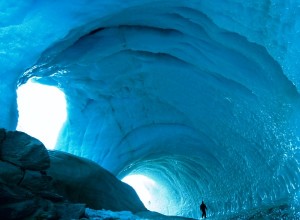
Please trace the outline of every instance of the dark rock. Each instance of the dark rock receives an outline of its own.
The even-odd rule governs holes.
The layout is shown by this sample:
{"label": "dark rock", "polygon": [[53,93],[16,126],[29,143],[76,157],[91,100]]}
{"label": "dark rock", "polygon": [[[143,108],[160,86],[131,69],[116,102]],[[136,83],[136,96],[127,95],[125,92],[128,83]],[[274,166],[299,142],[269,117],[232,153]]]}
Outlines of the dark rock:
{"label": "dark rock", "polygon": [[0,219],[10,220],[11,219],[23,219],[35,212],[38,207],[36,201],[34,200],[26,200],[21,202],[15,203],[10,203],[3,205],[0,206]]}
{"label": "dark rock", "polygon": [[50,163],[48,152],[42,142],[30,136],[25,133],[17,131],[10,131],[6,133],[5,139],[2,142],[2,146],[0,146],[0,160],[7,161],[14,164],[19,166],[24,169],[35,170],[39,171],[44,170],[48,168]]}
{"label": "dark rock", "polygon": [[45,175],[44,175],[37,171],[26,170],[24,176],[23,180],[21,181],[19,185],[22,187],[29,189],[33,192],[35,193],[40,191],[51,190],[49,191],[53,190],[53,187],[51,181],[52,181],[52,177]]}
{"label": "dark rock", "polygon": [[[129,210],[133,212],[146,210],[133,188],[117,179],[115,176],[92,161],[66,153],[57,151],[47,151],[43,144],[36,139],[22,132],[7,132],[0,128],[0,219],[79,219],[84,217],[85,207],[88,206],[94,209],[107,209],[115,211]],[[50,162],[49,153],[51,156],[51,167]]]}
{"label": "dark rock", "polygon": [[38,192],[38,195],[43,198],[54,202],[61,202],[65,200],[66,199],[62,196],[52,191],[42,191]]}
{"label": "dark rock", "polygon": [[[50,220],[79,219],[84,216],[86,204],[68,203],[67,199],[60,195],[53,186],[53,178],[47,174],[46,168],[49,168],[50,162],[48,152],[42,143],[36,139],[22,132],[7,132],[3,129],[0,129],[0,219],[18,219],[27,220],[38,219],[42,220],[46,219]],[[62,167],[56,167],[63,173]]]}
{"label": "dark rock", "polygon": [[23,220],[46,220],[44,219],[51,220],[57,220],[61,219],[58,215],[58,213],[56,212],[54,204],[50,201],[41,199],[38,202],[38,204],[39,208],[37,209],[35,213],[34,213],[30,216]]}
{"label": "dark rock", "polygon": [[63,152],[57,151],[49,151],[49,154],[51,162],[50,167],[47,171],[48,175],[53,176],[53,185],[59,194],[60,194],[70,201],[76,203],[85,203],[89,207],[93,209],[105,209],[115,211],[129,210],[133,212],[146,211],[146,209],[140,200],[133,188],[119,180],[115,176],[92,161]]}
{"label": "dark rock", "polygon": [[0,146],[1,146],[3,141],[4,141],[6,134],[6,133],[5,129],[1,128],[0,129]]}
{"label": "dark rock", "polygon": [[23,177],[24,173],[25,172],[18,167],[12,164],[6,162],[0,161],[0,182],[6,184],[16,185],[20,182]]}
{"label": "dark rock", "polygon": [[18,186],[9,185],[1,184],[0,182],[0,206],[4,204],[13,202],[17,202],[34,198],[34,195],[28,190],[22,188]]}

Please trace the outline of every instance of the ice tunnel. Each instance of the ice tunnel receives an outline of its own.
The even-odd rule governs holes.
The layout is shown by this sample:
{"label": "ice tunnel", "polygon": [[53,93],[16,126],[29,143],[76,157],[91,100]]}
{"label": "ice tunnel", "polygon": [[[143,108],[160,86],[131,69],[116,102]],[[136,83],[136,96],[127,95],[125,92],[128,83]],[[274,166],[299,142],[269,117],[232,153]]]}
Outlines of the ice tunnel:
{"label": "ice tunnel", "polygon": [[[0,86],[0,126],[9,129],[15,129],[18,122],[18,108],[16,102],[16,89],[33,77],[38,82],[59,88],[66,95],[67,109],[67,118],[55,148],[95,161],[121,179],[130,175],[142,175],[154,180],[159,187],[151,190],[153,200],[151,204],[165,214],[199,218],[199,204],[203,198],[209,207],[208,216],[222,219],[258,210],[287,205],[294,210],[298,203],[299,187],[299,120],[300,62],[298,58],[300,50],[300,1],[257,0],[253,1],[152,0],[68,1],[15,1],[1,1],[0,52],[1,77]],[[160,197],[156,197],[156,190]]]}

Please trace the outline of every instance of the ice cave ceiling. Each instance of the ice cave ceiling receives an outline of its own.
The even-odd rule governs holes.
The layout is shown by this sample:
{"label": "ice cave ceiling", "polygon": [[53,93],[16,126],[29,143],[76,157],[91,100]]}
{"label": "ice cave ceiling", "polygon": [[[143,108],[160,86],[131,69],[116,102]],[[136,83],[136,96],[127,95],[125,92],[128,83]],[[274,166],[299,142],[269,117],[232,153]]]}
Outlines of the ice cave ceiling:
{"label": "ice cave ceiling", "polygon": [[227,213],[279,201],[287,201],[294,198],[299,189],[299,102],[300,80],[299,70],[300,34],[300,1],[239,1],[235,0],[221,1],[146,0],[76,1],[16,1],[1,1],[0,26],[1,76],[0,89],[0,127],[15,129],[17,122],[16,88],[32,77],[42,84],[57,86],[66,94],[68,118],[59,138],[57,148],[95,161],[121,178],[131,173],[147,175],[161,184],[165,197],[160,203],[162,207],[169,207],[166,213],[195,217],[200,199],[209,201],[211,209],[216,212]]}

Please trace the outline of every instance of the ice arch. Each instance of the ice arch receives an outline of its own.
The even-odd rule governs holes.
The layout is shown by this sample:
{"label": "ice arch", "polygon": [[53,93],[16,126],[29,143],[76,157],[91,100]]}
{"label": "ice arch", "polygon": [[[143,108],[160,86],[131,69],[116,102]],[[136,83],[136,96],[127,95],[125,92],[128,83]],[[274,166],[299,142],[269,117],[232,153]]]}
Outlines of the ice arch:
{"label": "ice arch", "polygon": [[198,205],[201,199],[208,201],[212,215],[223,219],[247,210],[293,203],[299,189],[299,109],[299,90],[300,80],[298,72],[300,47],[298,2],[257,1],[243,2],[233,0],[218,2],[217,8],[214,1],[151,0],[113,1],[66,1],[46,2],[6,3],[1,26],[1,51],[5,51],[5,57],[0,59],[2,69],[0,85],[1,93],[0,101],[1,109],[0,126],[12,129],[16,124],[16,87],[32,77],[39,77],[41,83],[58,86],[65,92],[68,108],[68,117],[58,143],[58,148],[94,160],[121,178],[129,174],[139,174],[158,179],[172,192],[173,204],[177,204],[177,215],[198,217]]}

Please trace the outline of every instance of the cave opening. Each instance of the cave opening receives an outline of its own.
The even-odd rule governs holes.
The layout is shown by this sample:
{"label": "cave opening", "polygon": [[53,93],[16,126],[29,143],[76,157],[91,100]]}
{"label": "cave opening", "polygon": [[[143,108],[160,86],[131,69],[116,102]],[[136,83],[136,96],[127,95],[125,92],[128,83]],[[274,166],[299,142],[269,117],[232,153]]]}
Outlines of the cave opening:
{"label": "cave opening", "polygon": [[156,180],[151,177],[141,174],[129,174],[122,179],[122,181],[133,187],[137,193],[139,197],[145,206],[148,210],[158,212],[162,214],[168,215],[172,215],[176,213],[174,213],[170,212],[170,204],[172,204],[172,202],[171,195],[167,189],[161,182]]}
{"label": "cave opening", "polygon": [[54,86],[45,85],[38,83],[33,80],[29,80],[28,82],[20,86],[17,91],[17,100],[19,115],[17,128],[16,130],[22,131],[40,140],[44,144],[47,149],[54,149],[56,144],[57,139],[61,128],[65,121],[67,116],[66,107],[66,101],[64,93],[61,90]]}
{"label": "cave opening", "polygon": [[135,175],[129,175],[123,178],[122,181],[130,185],[134,188],[144,205],[149,209],[151,205],[151,201],[153,200],[153,195],[151,191],[155,188],[157,188],[158,187],[156,182],[152,179],[146,176],[137,174]]}

